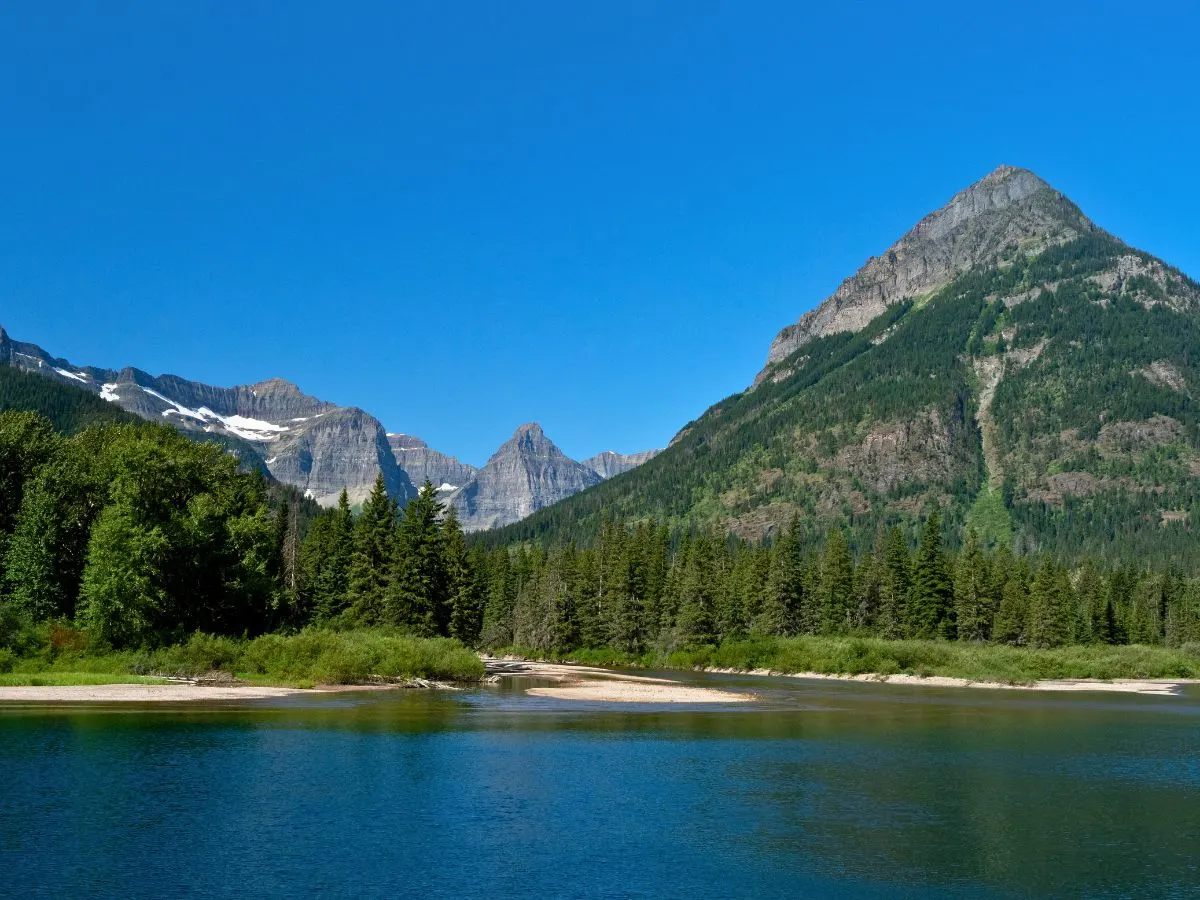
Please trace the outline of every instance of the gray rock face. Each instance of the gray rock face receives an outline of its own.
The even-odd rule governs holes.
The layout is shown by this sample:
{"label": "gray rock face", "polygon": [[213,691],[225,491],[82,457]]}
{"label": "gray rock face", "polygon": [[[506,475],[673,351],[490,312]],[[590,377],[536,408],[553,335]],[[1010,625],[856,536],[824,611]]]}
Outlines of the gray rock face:
{"label": "gray rock face", "polygon": [[222,389],[172,375],[154,376],[134,368],[116,370],[78,365],[53,357],[37,345],[13,341],[0,329],[0,361],[94,393],[145,419],[167,422],[184,431],[222,435],[262,456],[273,478],[301,489],[323,505],[334,505],[344,487],[353,503],[361,502],[368,495],[378,473],[382,472],[390,493],[403,503],[416,494],[404,471],[397,465],[381,423],[360,409],[338,407],[302,393],[295,385],[277,378],[255,384]]}
{"label": "gray rock face", "polygon": [[583,464],[595,472],[604,480],[635,468],[658,454],[660,450],[651,450],[630,454],[622,454],[611,451],[606,451],[584,460]]}
{"label": "gray rock face", "polygon": [[480,470],[432,448],[416,436],[386,433],[379,421],[360,409],[340,407],[305,394],[286,380],[272,379],[251,385],[219,388],[171,375],[154,376],[133,367],[117,370],[77,365],[52,356],[36,345],[11,340],[0,327],[0,361],[96,394],[145,419],[169,423],[186,432],[223,435],[241,456],[261,458],[274,479],[297,487],[324,506],[335,505],[343,488],[354,505],[365,500],[381,471],[390,494],[405,503],[427,478],[439,489],[442,499],[455,505],[468,531],[507,524],[646,461],[658,451],[624,455],[606,451],[581,464],[565,456],[536,425],[523,426]]}
{"label": "gray rock face", "polygon": [[346,489],[351,506],[365,501],[373,487],[377,474],[382,472],[389,494],[404,503],[415,495],[415,490],[405,471],[397,465],[382,426],[375,418],[358,408],[334,408],[290,429],[271,445],[266,461],[269,471],[280,481],[297,486],[323,506],[336,505],[342,489]]}
{"label": "gray rock face", "polygon": [[516,432],[465,485],[447,496],[446,501],[455,507],[465,531],[479,531],[515,522],[538,510],[601,482],[601,476],[587,466],[569,458],[547,438],[538,424],[522,425]]}
{"label": "gray rock face", "polygon": [[1073,204],[1030,171],[1003,165],[980,181],[955,195],[947,205],[925,217],[882,256],[871,258],[856,274],[844,281],[828,300],[779,332],[770,347],[767,365],[755,379],[755,385],[772,375],[775,366],[814,338],[840,332],[857,331],[897,302],[931,293],[974,266],[993,263],[1011,253],[1034,253],[1096,229]]}
{"label": "gray rock face", "polygon": [[397,463],[407,474],[412,483],[418,487],[428,480],[444,494],[464,485],[475,475],[477,468],[431,448],[422,440],[412,435],[391,433],[387,437]]}

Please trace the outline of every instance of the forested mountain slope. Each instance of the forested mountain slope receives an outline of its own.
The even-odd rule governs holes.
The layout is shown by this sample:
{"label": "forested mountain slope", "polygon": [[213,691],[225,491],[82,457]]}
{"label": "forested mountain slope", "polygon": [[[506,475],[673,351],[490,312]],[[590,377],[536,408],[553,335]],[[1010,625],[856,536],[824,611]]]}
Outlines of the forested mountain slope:
{"label": "forested mountain slope", "polygon": [[64,433],[74,433],[92,425],[138,421],[137,417],[88,393],[71,388],[10,366],[0,363],[0,410],[38,412],[45,416],[57,431]]}
{"label": "forested mountain slope", "polygon": [[1178,562],[1194,567],[1200,499],[1200,417],[1192,395],[1200,388],[1200,285],[1163,262],[1129,246],[1090,223],[1074,204],[1027,171],[1002,167],[927,217],[881,257],[870,261],[822,305],[775,338],[767,367],[749,390],[725,399],[682,430],[668,449],[641,466],[495,534],[489,541],[589,539],[605,517],[716,526],[750,538],[771,534],[795,516],[816,535],[832,524],[847,523],[853,540],[868,544],[882,525],[899,524],[912,535],[929,508],[940,506],[954,534],[969,523],[989,542],[1068,555],[1084,552],[1108,560]]}

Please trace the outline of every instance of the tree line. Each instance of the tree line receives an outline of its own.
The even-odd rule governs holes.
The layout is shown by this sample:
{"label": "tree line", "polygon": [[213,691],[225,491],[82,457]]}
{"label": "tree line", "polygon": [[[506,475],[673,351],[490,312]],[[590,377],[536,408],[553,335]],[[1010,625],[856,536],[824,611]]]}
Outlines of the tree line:
{"label": "tree line", "polygon": [[177,642],[196,632],[245,637],[315,624],[349,627],[387,625],[415,634],[477,637],[480,613],[471,609],[474,571],[456,517],[444,513],[430,484],[402,511],[386,492],[381,475],[360,513],[351,512],[345,492],[335,510],[320,512],[294,490],[266,480],[260,471],[247,471],[217,444],[192,441],[167,425],[115,421],[63,435],[46,416],[30,411],[0,412],[0,647],[22,651],[43,642],[48,624],[106,648],[154,647]]}
{"label": "tree line", "polygon": [[1102,567],[1088,560],[1059,560],[986,548],[973,531],[948,536],[935,509],[931,510],[916,547],[894,526],[864,545],[856,532],[835,528],[818,535],[812,523],[797,519],[768,542],[747,542],[709,530],[683,530],[645,520],[629,524],[605,518],[593,541],[552,546],[469,547],[453,509],[445,509],[427,482],[403,510],[388,496],[381,477],[358,511],[344,494],[336,508],[317,512],[293,491],[282,491],[214,445],[193,442],[167,426],[145,423],[100,425],[64,437],[36,412],[0,413],[0,646],[17,649],[51,623],[61,623],[104,647],[145,647],[174,643],[197,631],[238,637],[319,625],[333,628],[388,627],[419,635],[456,637],[469,646],[516,646],[553,654],[581,648],[611,648],[628,654],[702,646],[757,636],[852,635],[990,642],[1039,647],[1092,643],[1180,645],[1200,641],[1200,579],[1171,571]]}
{"label": "tree line", "polygon": [[1088,560],[1068,567],[1049,557],[1016,556],[1007,548],[989,551],[969,529],[957,553],[948,551],[939,514],[934,510],[926,519],[919,545],[912,548],[899,528],[889,528],[856,557],[845,532],[834,528],[819,545],[806,540],[809,530],[796,520],[771,543],[752,544],[709,532],[677,534],[647,521],[630,527],[606,521],[594,546],[495,552],[488,559],[482,643],[560,653],[578,647],[609,647],[635,655],[650,649],[666,651],[756,637],[850,635],[987,642],[1046,648],[1074,644],[1143,644],[1175,646],[1200,641],[1200,579],[1127,568],[1105,571]]}

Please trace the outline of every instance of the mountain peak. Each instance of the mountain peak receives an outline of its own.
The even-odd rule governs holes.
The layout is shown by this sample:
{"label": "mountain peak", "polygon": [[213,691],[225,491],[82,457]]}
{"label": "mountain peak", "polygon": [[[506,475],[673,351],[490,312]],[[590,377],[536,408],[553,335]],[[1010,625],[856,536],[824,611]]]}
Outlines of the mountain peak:
{"label": "mountain peak", "polygon": [[292,395],[303,395],[303,393],[297,385],[285,379],[277,377],[272,377],[249,386],[253,391]]}
{"label": "mountain peak", "polygon": [[1031,254],[1097,230],[1070,201],[1029,170],[1002,164],[983,178],[955,194],[947,204],[925,216],[881,256],[872,257],[821,304],[779,332],[771,346],[766,367],[758,374],[755,385],[772,374],[772,368],[812,339],[846,331],[858,331],[895,303],[928,295],[975,266],[993,263],[1012,253]]}
{"label": "mountain peak", "polygon": [[496,451],[482,469],[475,472],[469,481],[449,496],[446,501],[455,507],[465,531],[475,531],[511,523],[559,500],[599,483],[602,477],[586,465],[567,457],[545,434],[539,423],[529,422],[518,427],[513,436]]}
{"label": "mountain peak", "polygon": [[998,181],[1020,176],[1028,176],[1037,177],[1032,171],[1021,167],[1017,167],[1002,163],[980,181],[980,183],[988,181]]}
{"label": "mountain peak", "polygon": [[428,443],[416,436],[405,433],[387,433],[387,437],[394,450],[407,450],[428,449]]}

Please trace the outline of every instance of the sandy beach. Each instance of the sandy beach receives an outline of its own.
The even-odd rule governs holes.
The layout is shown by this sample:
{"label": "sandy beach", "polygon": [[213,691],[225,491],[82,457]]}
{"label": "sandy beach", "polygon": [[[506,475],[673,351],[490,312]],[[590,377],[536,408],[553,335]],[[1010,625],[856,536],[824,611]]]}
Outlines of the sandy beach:
{"label": "sandy beach", "polygon": [[[559,686],[530,688],[528,693],[539,696],[554,696],[566,699],[591,699],[607,702],[737,702],[755,698],[750,695],[712,688],[694,687],[665,679],[633,675],[625,672],[579,665],[549,663],[484,657],[485,665],[491,675],[521,675],[560,679],[565,683]],[[782,677],[805,680],[827,680],[915,686],[1058,692],[1106,692],[1169,696],[1179,695],[1186,685],[1200,683],[1193,679],[1060,679],[1021,684],[941,676],[921,676],[910,674],[833,674],[812,672],[786,673],[763,669],[743,670],[711,668],[704,671],[716,674],[763,677]]]}
{"label": "sandy beach", "polygon": [[791,678],[866,682],[881,684],[914,685],[929,687],[949,687],[1058,692],[1108,692],[1171,696],[1180,694],[1185,685],[1200,683],[1193,679],[1115,679],[1111,680],[1077,679],[1044,680],[1028,684],[1020,684],[990,681],[981,681],[945,676],[931,676],[925,677],[909,674],[834,674],[810,672],[800,673],[786,673],[764,670],[709,669],[705,671],[721,674],[784,677]]}
{"label": "sandy beach", "polygon": [[641,682],[620,680],[582,680],[558,686],[529,688],[528,695],[568,700],[627,703],[682,704],[738,703],[752,701],[756,698],[752,695],[713,689],[686,686],[671,682],[649,684]]}
{"label": "sandy beach", "polygon": [[624,672],[593,667],[484,657],[485,666],[491,677],[520,676],[553,679],[561,683],[550,686],[538,686],[527,689],[528,695],[560,699],[618,703],[689,704],[740,703],[758,699],[752,694],[688,685],[667,679],[634,675]]}
{"label": "sandy beach", "polygon": [[407,683],[380,683],[319,685],[309,688],[239,684],[211,684],[184,682],[160,684],[112,684],[69,686],[0,686],[0,703],[39,703],[52,702],[77,703],[168,702],[234,701],[271,699],[302,694],[401,690],[413,688],[435,688],[445,690],[458,690],[454,685],[415,679]]}
{"label": "sandy beach", "polygon": [[282,687],[226,685],[215,686],[183,683],[166,684],[115,684],[64,686],[0,686],[0,702],[71,702],[82,703],[105,702],[176,702],[218,700],[271,699],[304,692],[300,689]]}

